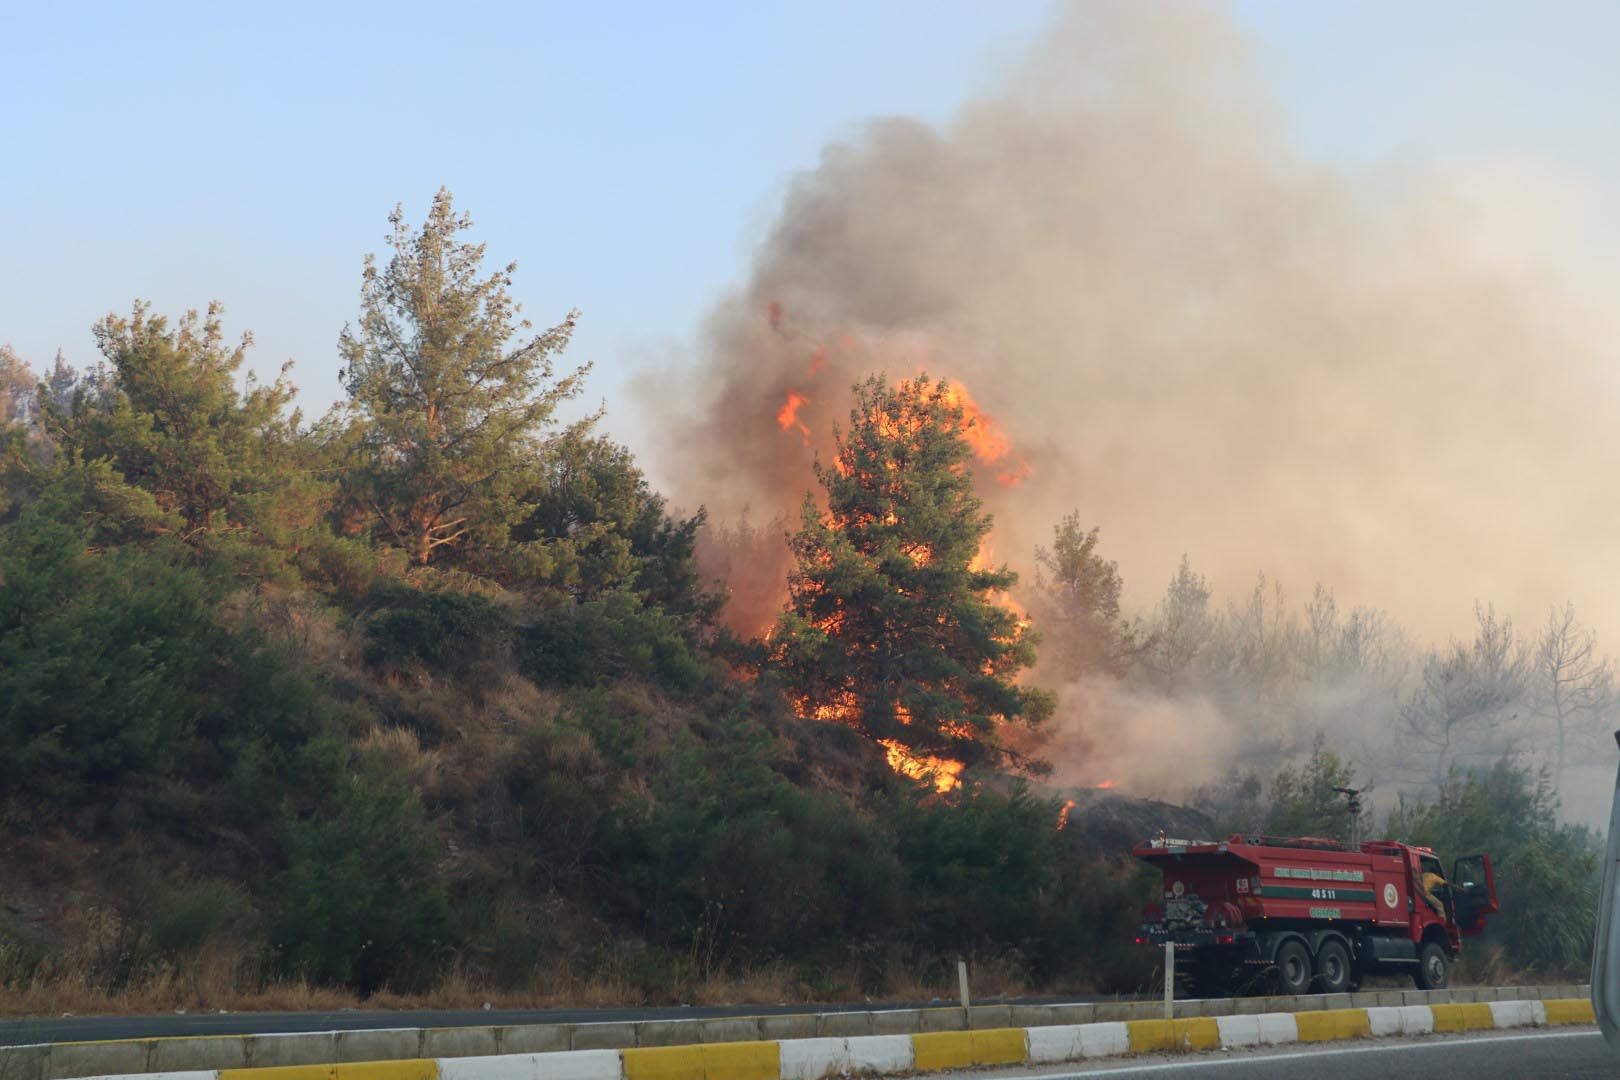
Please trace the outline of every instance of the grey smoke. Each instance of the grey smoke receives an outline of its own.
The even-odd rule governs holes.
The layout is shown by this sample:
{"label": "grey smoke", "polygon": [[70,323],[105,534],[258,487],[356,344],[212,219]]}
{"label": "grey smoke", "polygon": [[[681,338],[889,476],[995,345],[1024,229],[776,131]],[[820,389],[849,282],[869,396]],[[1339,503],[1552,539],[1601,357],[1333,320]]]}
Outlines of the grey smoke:
{"label": "grey smoke", "polygon": [[[663,481],[684,505],[706,504],[718,520],[792,515],[813,483],[809,461],[847,411],[847,386],[871,370],[956,377],[1006,430],[1031,472],[1015,489],[994,482],[1008,460],[984,467],[982,488],[997,519],[996,553],[1021,568],[1061,514],[1077,506],[1121,565],[1131,606],[1149,609],[1184,550],[1226,595],[1241,593],[1259,567],[1297,589],[1327,581],[1346,605],[1379,604],[1422,640],[1470,633],[1473,602],[1483,596],[1530,619],[1571,597],[1607,640],[1620,633],[1620,578],[1609,565],[1620,524],[1608,487],[1620,458],[1612,377],[1616,337],[1574,273],[1556,276],[1482,224],[1504,208],[1472,202],[1454,181],[1405,165],[1356,176],[1304,158],[1290,140],[1283,111],[1260,76],[1252,45],[1221,13],[1198,4],[1116,2],[1066,5],[1024,60],[940,127],[905,118],[876,118],[794,180],[743,284],[713,307],[691,368],[644,385]],[[776,413],[791,390],[809,399],[798,413],[810,435],[779,427]],[[1100,709],[1095,690],[1066,690]]]}

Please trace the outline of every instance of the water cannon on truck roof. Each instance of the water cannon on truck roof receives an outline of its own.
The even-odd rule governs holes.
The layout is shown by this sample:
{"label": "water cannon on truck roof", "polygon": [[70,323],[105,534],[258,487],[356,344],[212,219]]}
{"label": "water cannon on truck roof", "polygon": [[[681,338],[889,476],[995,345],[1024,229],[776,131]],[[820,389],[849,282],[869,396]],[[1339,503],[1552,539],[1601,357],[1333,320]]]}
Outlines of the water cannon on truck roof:
{"label": "water cannon on truck roof", "polygon": [[1356,989],[1365,975],[1408,974],[1420,989],[1438,989],[1447,986],[1449,964],[1460,955],[1462,939],[1482,933],[1486,916],[1499,911],[1489,856],[1477,855],[1457,859],[1449,882],[1434,851],[1388,839],[1349,844],[1334,839],[1233,834],[1224,841],[1157,838],[1134,848],[1132,854],[1163,871],[1162,902],[1147,907],[1137,943],[1175,946],[1178,973],[1194,997],[1228,996],[1272,983],[1281,994],[1338,993]]}

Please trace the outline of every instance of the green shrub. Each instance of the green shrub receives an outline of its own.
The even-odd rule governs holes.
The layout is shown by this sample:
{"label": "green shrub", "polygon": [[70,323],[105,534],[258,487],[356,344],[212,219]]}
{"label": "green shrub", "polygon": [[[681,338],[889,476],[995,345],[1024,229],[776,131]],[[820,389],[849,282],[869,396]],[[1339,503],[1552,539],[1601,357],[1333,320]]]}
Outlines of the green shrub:
{"label": "green shrub", "polygon": [[505,786],[515,812],[519,839],[547,889],[576,883],[584,866],[598,858],[602,822],[610,804],[612,775],[607,764],[588,732],[564,725],[541,720],[524,733],[506,765]]}
{"label": "green shrub", "polygon": [[639,769],[648,746],[649,728],[653,718],[645,699],[636,700],[625,692],[604,687],[594,687],[577,696],[573,713],[582,730],[588,733],[596,747],[606,760],[621,770]]}
{"label": "green shrub", "polygon": [[945,798],[935,798],[913,788],[894,801],[890,809],[898,834],[898,854],[905,869],[912,927],[919,942],[936,953],[965,952],[998,945],[1027,948],[1035,945],[1056,879],[1059,856],[1056,806],[1051,800],[1035,798],[1021,781],[1008,792],[960,790]]}
{"label": "green shrub", "polygon": [[359,600],[368,594],[379,577],[402,568],[401,561],[392,550],[380,551],[363,540],[327,534],[316,534],[297,556],[298,567],[306,580],[346,599]]}
{"label": "green shrub", "polygon": [[6,579],[0,587],[0,792],[14,821],[41,827],[87,808],[101,828],[131,832],[157,823],[176,830],[201,831],[205,822],[256,828],[283,800],[307,800],[323,787],[339,735],[324,700],[310,681],[287,665],[257,634],[224,626],[218,616],[220,595],[179,547],[117,548],[103,555],[88,550],[82,533],[64,525],[28,516],[8,533],[0,549]]}
{"label": "green shrub", "polygon": [[260,928],[249,897],[239,885],[222,879],[185,876],[172,867],[143,854],[131,860],[115,860],[100,874],[128,928],[126,936],[132,969],[182,963],[215,943],[234,942],[244,945],[259,939]]}
{"label": "green shrub", "polygon": [[522,901],[507,900],[461,912],[470,930],[465,952],[475,957],[480,970],[493,986],[505,990],[521,990],[533,987],[548,958],[555,957],[562,949],[551,905],[537,905],[524,896]]}
{"label": "green shrub", "polygon": [[604,900],[624,923],[639,927],[652,943],[675,947],[694,958],[699,976],[731,962],[781,957],[810,958],[846,949],[850,942],[891,931],[902,920],[897,891],[900,870],[882,833],[833,794],[796,788],[770,768],[769,738],[759,725],[741,714],[719,719],[709,740],[685,739],[654,767],[652,788],[620,799],[607,826],[612,880],[603,882]]}
{"label": "green shrub", "polygon": [[369,767],[347,782],[322,811],[283,821],[281,832],[287,867],[270,883],[271,945],[282,969],[322,984],[352,986],[367,994],[386,986],[402,991],[425,988],[439,972],[455,942],[447,897],[434,872],[434,848],[417,796],[395,776]]}
{"label": "green shrub", "polygon": [[160,958],[176,958],[195,953],[212,943],[225,939],[251,936],[253,924],[251,905],[240,887],[230,882],[207,879],[181,882],[156,890],[142,907],[151,947]]}
{"label": "green shrub", "polygon": [[397,672],[419,667],[443,674],[465,675],[477,661],[494,658],[506,650],[509,633],[507,623],[500,609],[486,597],[472,593],[430,592],[390,583],[372,587],[370,599],[377,611],[366,621],[366,661],[375,668]]}
{"label": "green shrub", "polygon": [[629,675],[656,680],[677,690],[692,691],[702,682],[705,668],[689,638],[689,623],[658,608],[647,605],[632,592],[615,591],[579,605],[551,610],[540,615],[526,633],[521,658],[525,673],[540,685],[598,686]]}

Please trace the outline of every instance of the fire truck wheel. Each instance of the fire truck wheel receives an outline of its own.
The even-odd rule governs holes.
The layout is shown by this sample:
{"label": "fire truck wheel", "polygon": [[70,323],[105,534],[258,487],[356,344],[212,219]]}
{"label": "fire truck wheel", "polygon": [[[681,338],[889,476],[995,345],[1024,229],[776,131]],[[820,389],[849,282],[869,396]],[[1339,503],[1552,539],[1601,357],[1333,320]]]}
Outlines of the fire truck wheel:
{"label": "fire truck wheel", "polygon": [[1342,944],[1334,940],[1328,940],[1322,943],[1317,953],[1315,964],[1315,974],[1318,984],[1317,993],[1343,993],[1348,991],[1352,980],[1349,954]]}
{"label": "fire truck wheel", "polygon": [[1429,941],[1420,948],[1418,969],[1413,977],[1416,987],[1424,990],[1445,989],[1448,985],[1448,964],[1445,952],[1438,944]]}
{"label": "fire truck wheel", "polygon": [[1299,995],[1309,992],[1311,980],[1311,964],[1309,954],[1304,944],[1296,940],[1290,940],[1280,946],[1275,955],[1275,975],[1279,993],[1287,995]]}

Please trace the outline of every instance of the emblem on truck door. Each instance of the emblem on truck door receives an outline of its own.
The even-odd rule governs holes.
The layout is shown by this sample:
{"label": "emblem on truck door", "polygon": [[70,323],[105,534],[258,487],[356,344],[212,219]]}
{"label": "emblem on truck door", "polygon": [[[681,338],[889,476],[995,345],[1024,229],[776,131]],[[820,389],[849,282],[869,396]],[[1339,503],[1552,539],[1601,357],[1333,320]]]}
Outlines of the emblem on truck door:
{"label": "emblem on truck door", "polygon": [[1383,899],[1386,906],[1393,908],[1397,907],[1398,895],[1395,886],[1391,883],[1387,883],[1383,890]]}

